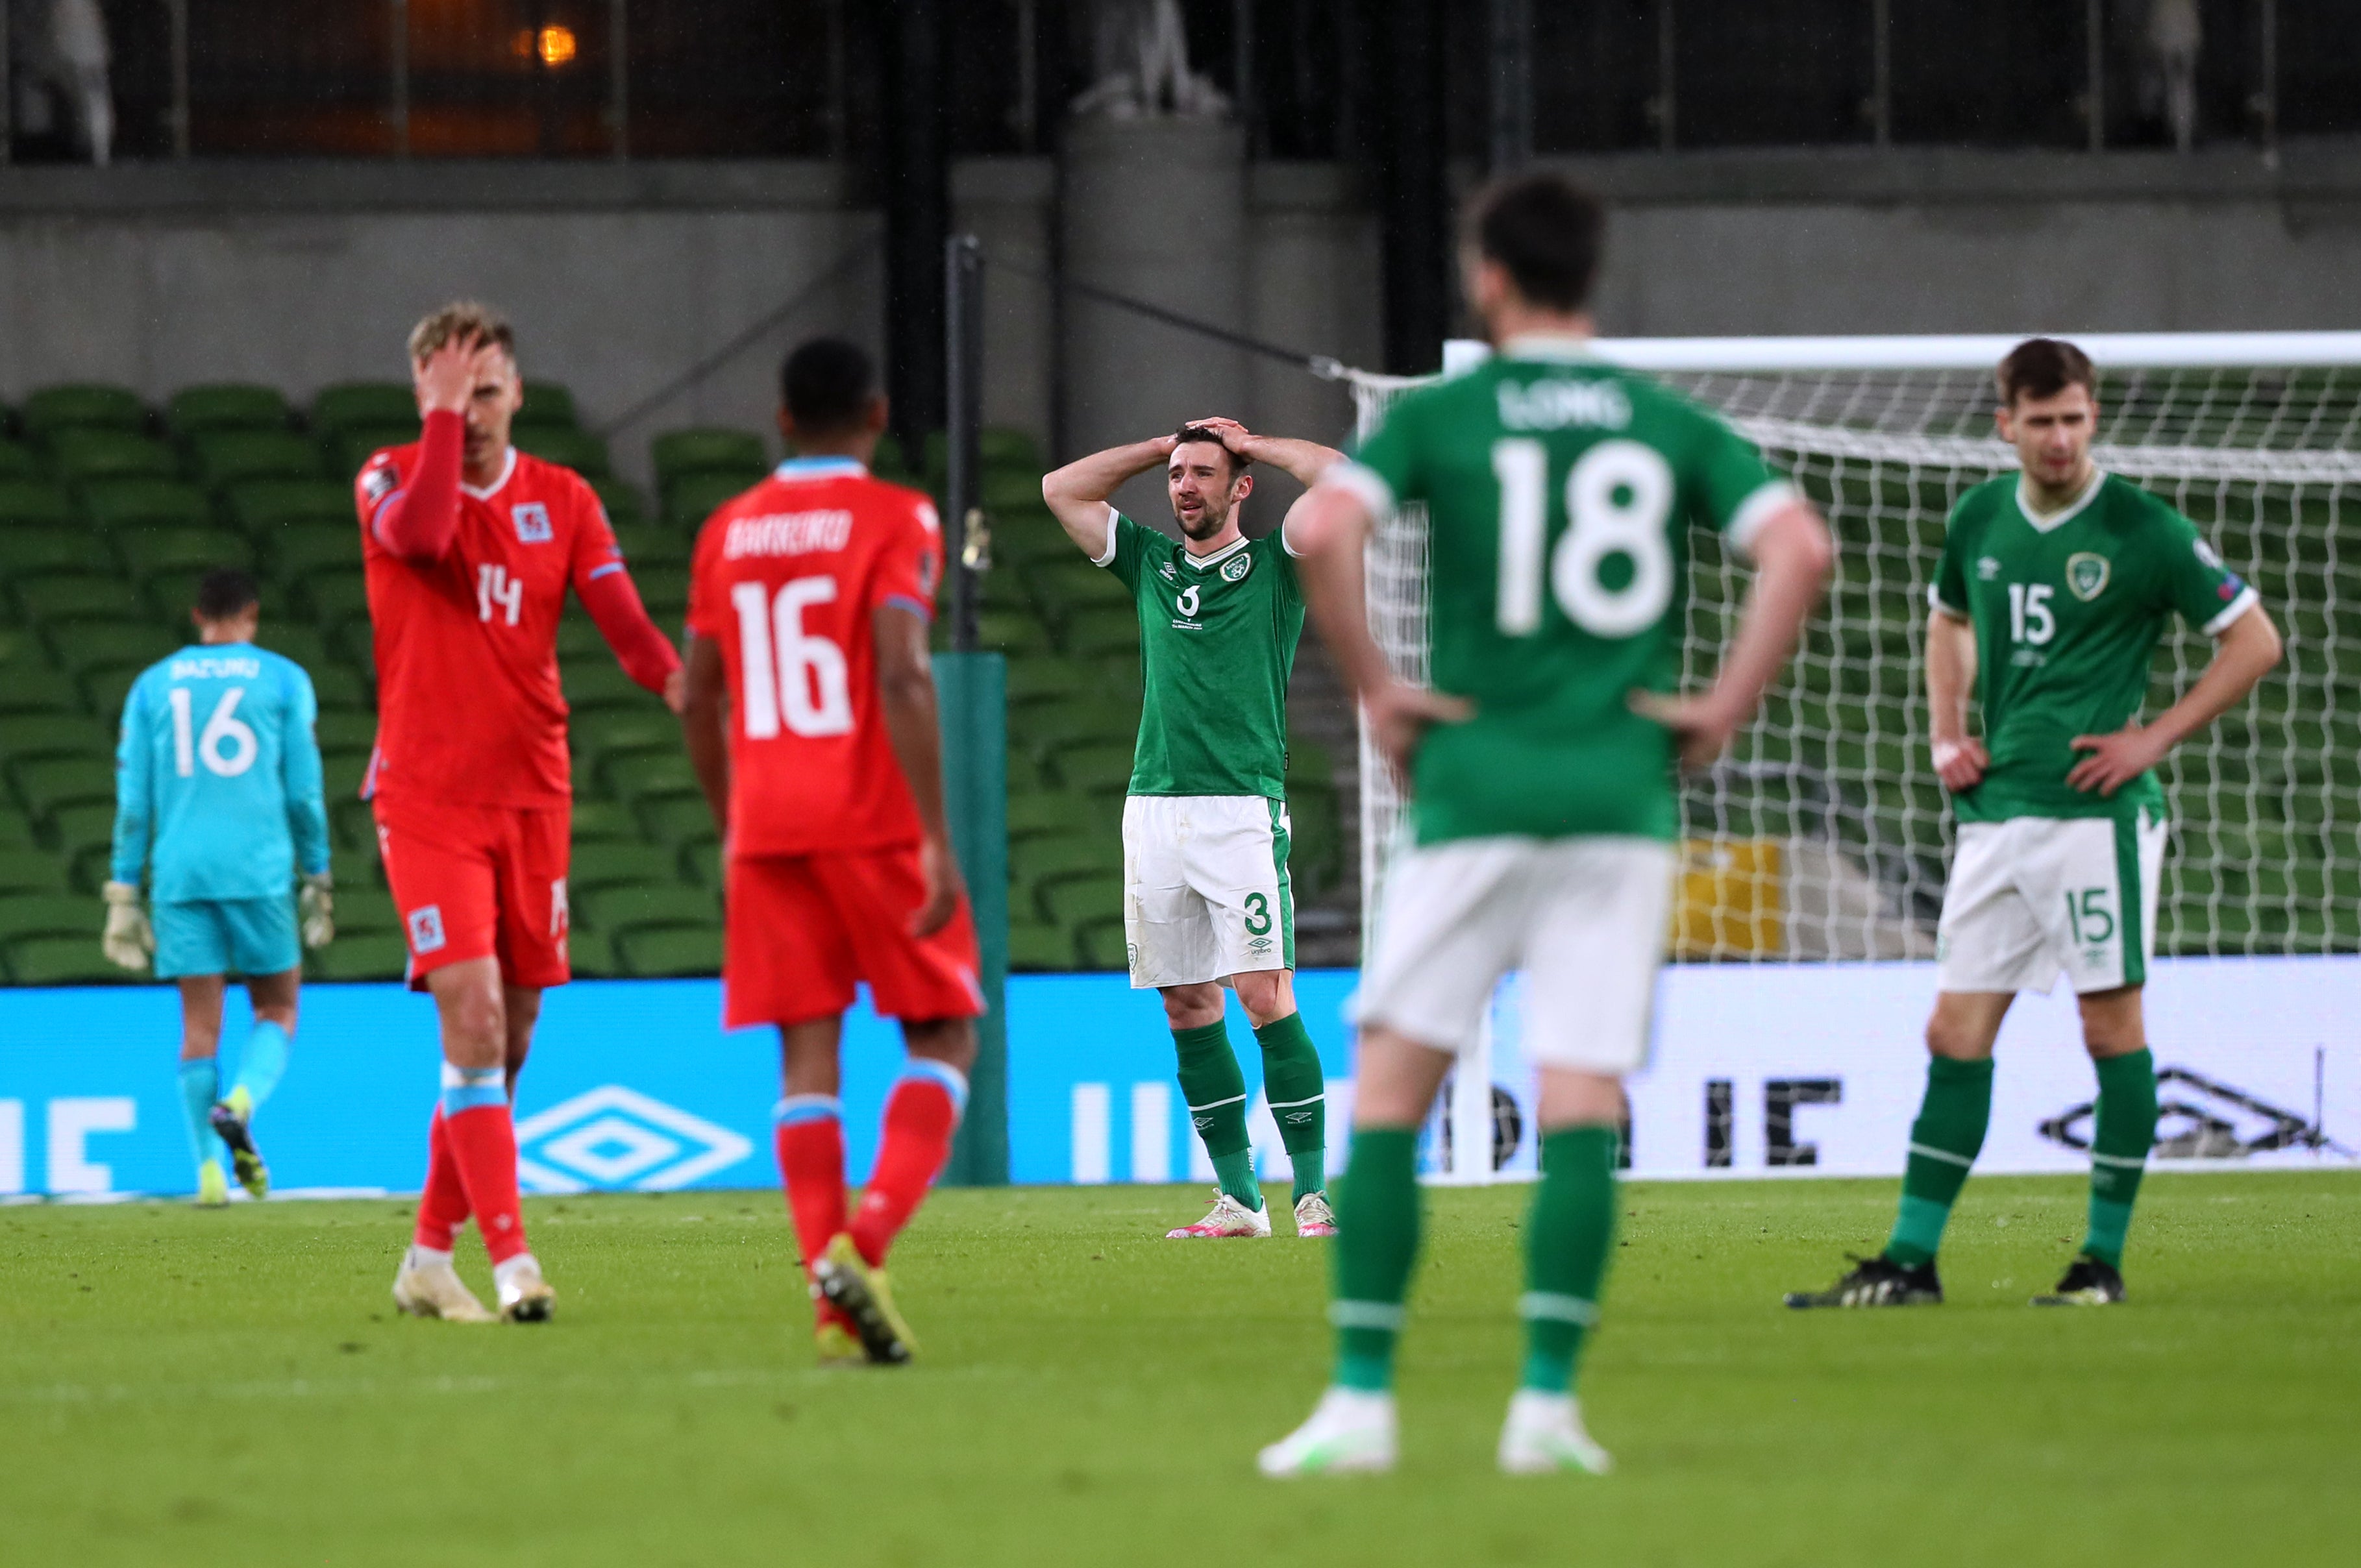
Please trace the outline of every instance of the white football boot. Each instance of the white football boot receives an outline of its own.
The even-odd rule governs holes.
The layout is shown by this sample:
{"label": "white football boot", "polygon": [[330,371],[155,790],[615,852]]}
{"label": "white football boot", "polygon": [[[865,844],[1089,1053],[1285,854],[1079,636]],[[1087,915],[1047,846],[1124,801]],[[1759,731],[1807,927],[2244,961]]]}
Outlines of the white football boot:
{"label": "white football boot", "polygon": [[1249,1210],[1229,1194],[1217,1191],[1215,1202],[1204,1219],[1192,1224],[1167,1232],[1167,1239],[1195,1239],[1248,1237],[1268,1237],[1272,1234],[1268,1201],[1261,1211]]}
{"label": "white football boot", "polygon": [[1578,1402],[1572,1397],[1521,1389],[1512,1398],[1498,1448],[1498,1463],[1503,1473],[1521,1475],[1577,1471],[1598,1476],[1613,1469],[1612,1456],[1589,1437],[1581,1421]]}
{"label": "white football boot", "polygon": [[539,1322],[550,1321],[554,1314],[555,1292],[544,1277],[538,1261],[529,1253],[521,1253],[494,1266],[500,1318],[510,1322]]}
{"label": "white football boot", "polygon": [[392,1288],[393,1299],[401,1311],[415,1316],[465,1323],[488,1323],[497,1321],[456,1273],[448,1253],[431,1253],[414,1245],[406,1251]]}
{"label": "white football boot", "polygon": [[1257,1464],[1262,1475],[1273,1478],[1391,1472],[1398,1458],[1397,1417],[1393,1396],[1332,1386],[1308,1420],[1292,1433],[1259,1452]]}
{"label": "white football boot", "polygon": [[1324,1192],[1308,1192],[1295,1204],[1294,1212],[1297,1236],[1304,1238],[1334,1237],[1337,1233],[1336,1218]]}

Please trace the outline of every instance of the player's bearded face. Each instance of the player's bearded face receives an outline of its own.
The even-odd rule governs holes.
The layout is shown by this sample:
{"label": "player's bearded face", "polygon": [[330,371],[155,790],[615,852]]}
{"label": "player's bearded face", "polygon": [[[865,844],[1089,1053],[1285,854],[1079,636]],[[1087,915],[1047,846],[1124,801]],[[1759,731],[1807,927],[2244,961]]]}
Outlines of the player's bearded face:
{"label": "player's bearded face", "polygon": [[2098,409],[2089,390],[2077,383],[2048,398],[2020,397],[1998,413],[2001,435],[2015,447],[2025,471],[2042,486],[2062,486],[2072,482],[2082,471],[2093,438]]}
{"label": "player's bearded face", "polygon": [[1197,540],[1213,539],[1227,526],[1231,513],[1235,478],[1227,452],[1201,442],[1176,448],[1168,473],[1168,492],[1176,520],[1186,536]]}

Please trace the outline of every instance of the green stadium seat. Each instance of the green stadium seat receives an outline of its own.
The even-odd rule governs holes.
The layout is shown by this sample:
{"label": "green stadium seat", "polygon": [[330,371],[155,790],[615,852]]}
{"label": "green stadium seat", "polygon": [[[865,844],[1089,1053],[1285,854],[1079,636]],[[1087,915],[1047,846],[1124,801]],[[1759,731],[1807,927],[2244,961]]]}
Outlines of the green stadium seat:
{"label": "green stadium seat", "polygon": [[632,754],[614,759],[600,771],[611,793],[636,809],[656,799],[678,796],[701,798],[701,789],[686,756],[677,751]]}
{"label": "green stadium seat", "polygon": [[[59,665],[81,674],[101,670],[126,670],[132,674],[186,646],[194,636],[178,637],[144,620],[137,622],[74,621],[46,629],[45,635]],[[116,695],[113,712],[101,711],[111,720],[120,710],[120,695]]]}
{"label": "green stadium seat", "polygon": [[583,660],[560,667],[564,694],[570,707],[577,711],[606,707],[634,708],[643,712],[661,709],[659,699],[641,687],[609,658]]}
{"label": "green stadium seat", "polygon": [[646,566],[686,566],[693,554],[694,537],[675,529],[625,523],[619,519],[612,519],[616,538],[634,573]]}
{"label": "green stadium seat", "polygon": [[1050,788],[1051,784],[1038,761],[1028,752],[1021,749],[1011,749],[1006,753],[1006,791],[1012,799],[1021,795],[1038,793]]}
{"label": "green stadium seat", "polygon": [[608,711],[586,715],[571,726],[572,741],[594,769],[624,755],[642,753],[681,754],[683,744],[679,720],[659,705],[653,709]]}
{"label": "green stadium seat", "polygon": [[16,595],[25,620],[37,624],[49,624],[78,620],[139,620],[148,619],[148,606],[134,585],[119,576],[48,574],[16,583]]}
{"label": "green stadium seat", "polygon": [[979,458],[986,470],[1015,470],[1029,472],[1037,479],[1046,467],[1038,441],[1030,432],[1004,426],[984,426],[979,435]]}
{"label": "green stadium seat", "polygon": [[197,474],[206,485],[219,488],[258,480],[315,480],[324,471],[319,449],[313,442],[286,429],[273,430],[221,430],[195,435],[189,443]]}
{"label": "green stadium seat", "polygon": [[1100,742],[1062,748],[1050,758],[1049,768],[1070,788],[1093,794],[1127,786],[1135,762],[1135,744]]}
{"label": "green stadium seat", "polygon": [[1135,608],[1108,606],[1081,609],[1066,618],[1063,630],[1064,650],[1071,656],[1089,660],[1120,655],[1137,658],[1139,637],[1137,615]]}
{"label": "green stadium seat", "polygon": [[17,583],[28,577],[51,574],[111,573],[120,568],[104,540],[85,530],[68,526],[26,526],[0,529],[0,582]]}
{"label": "green stadium seat", "polygon": [[573,911],[593,927],[613,933],[664,927],[719,927],[721,905],[710,892],[675,882],[589,889],[572,900]]}
{"label": "green stadium seat", "polygon": [[340,933],[348,931],[357,935],[388,933],[399,936],[403,928],[400,913],[390,892],[377,885],[368,885],[348,890],[339,888],[335,900],[335,918]]}
{"label": "green stadium seat", "polygon": [[[407,947],[400,934],[346,934],[340,927],[338,937],[326,947],[307,952],[304,957],[307,979],[325,982],[379,981],[401,979],[406,972]],[[342,900],[338,900],[340,918]]]}
{"label": "green stadium seat", "polygon": [[367,849],[339,849],[332,843],[330,854],[330,870],[340,901],[344,894],[382,889],[384,885],[381,860],[373,846]]}
{"label": "green stadium seat", "polygon": [[719,972],[722,952],[720,930],[668,928],[627,931],[616,938],[614,946],[622,969],[633,977],[649,978],[710,976]]}
{"label": "green stadium seat", "polygon": [[653,800],[637,816],[645,825],[645,831],[661,843],[677,852],[700,845],[718,843],[719,837],[709,807],[701,794],[694,796],[679,795]]}
{"label": "green stadium seat", "polygon": [[62,936],[38,937],[8,943],[7,966],[16,984],[26,986],[65,986],[126,984],[146,977],[130,974],[106,960],[95,938],[86,934],[75,937]]}
{"label": "green stadium seat", "polygon": [[371,753],[368,749],[323,750],[323,778],[324,797],[331,800],[357,798],[365,780]]}
{"label": "green stadium seat", "polygon": [[1096,566],[1076,554],[1068,559],[1031,565],[1025,569],[1025,579],[1042,606],[1060,617],[1087,609],[1113,607],[1137,615],[1132,594],[1112,570]]}
{"label": "green stadium seat", "polygon": [[1010,857],[1013,885],[1023,888],[1026,900],[1045,917],[1056,917],[1051,900],[1057,889],[1071,882],[1099,883],[1112,877],[1120,888],[1121,843],[1109,835],[1075,835],[1061,839],[1031,839],[1012,844]]}
{"label": "green stadium seat", "polygon": [[374,721],[373,704],[367,685],[359,673],[346,664],[336,663],[311,668],[308,672],[313,683],[315,695],[324,718],[330,710],[344,710]]}
{"label": "green stadium seat", "polygon": [[577,845],[598,843],[636,843],[642,839],[642,830],[636,817],[623,803],[603,798],[577,798],[573,803],[571,814],[572,838]]}
{"label": "green stadium seat", "polygon": [[376,680],[375,654],[373,627],[366,621],[347,621],[329,632],[329,643],[335,654],[360,678],[371,684]]}
{"label": "green stadium seat", "polygon": [[35,816],[50,819],[54,826],[59,813],[71,806],[102,806],[108,815],[106,835],[111,836],[115,773],[110,759],[96,755],[79,757],[51,757],[8,761],[7,771],[18,798]]}
{"label": "green stadium seat", "polygon": [[1014,920],[1009,927],[1009,967],[1016,971],[1061,971],[1072,970],[1078,961],[1072,934],[1053,925],[1037,921]]}
{"label": "green stadium seat", "polygon": [[126,389],[104,385],[82,384],[56,386],[35,391],[27,398],[20,412],[26,433],[38,439],[70,429],[101,429],[139,433],[148,428],[148,411],[137,394]]}
{"label": "green stadium seat", "polygon": [[982,476],[979,490],[980,503],[996,524],[1005,517],[1037,510],[1042,507],[1041,475],[1039,470],[988,469]]}
{"label": "green stadium seat", "polygon": [[314,524],[337,528],[355,540],[353,550],[358,552],[354,494],[349,486],[331,480],[275,480],[248,481],[228,488],[225,505],[230,520],[251,535],[277,540],[280,532]]}
{"label": "green stadium seat", "polygon": [[339,800],[330,799],[327,803],[333,842],[356,850],[376,843],[376,824],[369,803],[355,799]]}
{"label": "green stadium seat", "polygon": [[576,429],[579,424],[576,400],[568,389],[559,383],[530,380],[525,383],[522,403],[513,421],[518,427]]}
{"label": "green stadium seat", "polygon": [[604,442],[591,433],[566,426],[519,426],[512,433],[512,444],[531,455],[568,468],[586,478],[595,479],[609,472],[609,461]]}
{"label": "green stadium seat", "polygon": [[568,884],[575,894],[620,885],[669,883],[679,880],[679,868],[674,855],[653,843],[608,843],[580,845],[572,855]]}
{"label": "green stadium seat", "polygon": [[1078,548],[1036,493],[1028,505],[992,510],[993,552],[996,568],[1027,569],[1035,565],[1081,559]]}
{"label": "green stadium seat", "polygon": [[577,978],[591,979],[614,978],[621,973],[610,938],[604,933],[587,930],[569,930],[566,942],[568,964],[571,973]]}
{"label": "green stadium seat", "polygon": [[324,626],[334,626],[354,619],[366,620],[369,613],[365,574],[359,567],[338,570],[320,570],[302,578],[302,594],[312,618]]}
{"label": "green stadium seat", "polygon": [[1012,712],[1009,727],[1009,745],[1022,745],[1048,758],[1061,749],[1101,743],[1134,744],[1140,716],[1137,707],[1120,703],[1110,697],[1085,697],[1060,704],[1039,704]]}
{"label": "green stadium seat", "polygon": [[335,433],[329,440],[328,446],[333,477],[349,482],[377,451],[412,444],[419,439],[419,427],[414,417],[407,423],[361,427]]}
{"label": "green stadium seat", "polygon": [[1102,695],[1095,673],[1084,664],[1052,655],[1009,659],[1005,675],[1006,700],[1012,709],[1038,703],[1053,703]]}
{"label": "green stadium seat", "polygon": [[677,620],[687,603],[690,574],[687,566],[653,565],[643,568],[634,568],[631,574],[645,605],[653,615]]}
{"label": "green stadium seat", "polygon": [[[117,535],[152,528],[208,528],[215,519],[202,491],[181,481],[156,479],[124,479],[87,485],[79,492],[82,510],[94,522]],[[245,557],[243,542],[236,548],[239,562]]]}
{"label": "green stadium seat", "polygon": [[[38,714],[79,714],[84,711],[84,698],[71,674],[43,663],[12,663],[0,669],[0,715]],[[0,640],[5,640],[8,634],[0,630]]]}
{"label": "green stadium seat", "polygon": [[692,427],[659,433],[651,444],[651,455],[660,488],[668,490],[675,480],[684,475],[719,472],[731,475],[758,477],[771,467],[765,443],[759,434],[742,430],[715,427]]}
{"label": "green stadium seat", "polygon": [[610,524],[618,529],[641,527],[647,521],[646,505],[638,489],[629,483],[608,475],[588,477],[606,512]]}
{"label": "green stadium seat", "polygon": [[575,605],[569,605],[567,611],[562,616],[557,629],[555,648],[563,668],[572,662],[612,657],[603,637],[593,621]]}
{"label": "green stadium seat", "polygon": [[324,637],[318,630],[299,620],[266,620],[260,626],[256,638],[258,645],[291,660],[308,672],[330,666],[335,663]]}
{"label": "green stadium seat", "polygon": [[60,756],[113,758],[117,738],[114,729],[80,714],[38,714],[0,718],[0,760],[12,762]]}
{"label": "green stadium seat", "polygon": [[1095,921],[1122,920],[1125,889],[1120,874],[1074,878],[1059,882],[1045,888],[1038,901],[1042,911],[1054,924],[1071,928]]}
{"label": "green stadium seat", "polygon": [[286,431],[292,423],[292,411],[280,391],[267,386],[223,383],[191,387],[175,393],[165,407],[166,422],[174,433],[184,438],[221,431]]}
{"label": "green stadium seat", "polygon": [[329,386],[315,394],[310,409],[310,422],[314,428],[324,433],[337,433],[361,427],[409,424],[414,432],[418,420],[416,393],[411,385],[399,382],[355,382]]}
{"label": "green stadium seat", "polygon": [[348,517],[335,521],[291,524],[267,535],[267,552],[274,575],[285,580],[300,581],[319,571],[358,571],[364,563],[358,524]]}
{"label": "green stadium seat", "polygon": [[47,470],[35,448],[16,440],[0,437],[0,480],[38,479]]}
{"label": "green stadium seat", "polygon": [[40,846],[34,820],[16,807],[11,797],[5,792],[0,792],[0,848],[10,850],[34,850]]}
{"label": "green stadium seat", "polygon": [[979,610],[977,626],[979,646],[1008,654],[1012,663],[1018,659],[1046,655],[1051,651],[1048,632],[1038,617],[1027,613],[1004,610]]}
{"label": "green stadium seat", "polygon": [[1085,923],[1075,933],[1082,969],[1092,970],[1122,970],[1128,967],[1127,941],[1125,927],[1120,918],[1104,917]]}
{"label": "green stadium seat", "polygon": [[374,745],[377,727],[374,714],[339,712],[322,712],[316,722],[314,731],[317,741],[323,748],[369,748]]}
{"label": "green stadium seat", "polygon": [[0,474],[0,534],[25,528],[71,527],[78,518],[68,492],[61,487],[43,478]]}
{"label": "green stadium seat", "polygon": [[180,461],[170,446],[143,435],[108,429],[66,429],[55,433],[48,441],[52,467],[60,478],[73,484],[87,484],[108,479],[176,477],[181,470]]}
{"label": "green stadium seat", "polygon": [[104,922],[104,913],[89,897],[60,894],[23,894],[0,897],[0,941],[14,942],[23,938],[44,936],[82,936],[96,952],[96,938]]}
{"label": "green stadium seat", "polygon": [[93,853],[104,858],[111,847],[115,813],[113,799],[87,799],[62,806],[49,816],[49,825],[61,853],[79,860]]}
{"label": "green stadium seat", "polygon": [[664,486],[663,517],[667,525],[692,532],[701,528],[716,510],[761,480],[762,471],[748,473],[697,472],[683,476]]}
{"label": "green stadium seat", "polygon": [[67,861],[38,849],[0,846],[0,897],[30,894],[67,894],[72,892]]}
{"label": "green stadium seat", "polygon": [[218,528],[158,526],[115,532],[115,549],[136,577],[142,579],[164,572],[200,571],[227,566],[245,567],[252,565],[252,550],[243,534]]}

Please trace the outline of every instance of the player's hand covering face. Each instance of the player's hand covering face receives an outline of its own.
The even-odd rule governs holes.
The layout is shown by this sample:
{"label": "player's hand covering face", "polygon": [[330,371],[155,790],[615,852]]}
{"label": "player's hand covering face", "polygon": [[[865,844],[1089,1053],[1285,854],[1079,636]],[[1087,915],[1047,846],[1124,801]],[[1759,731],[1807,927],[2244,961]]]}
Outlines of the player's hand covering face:
{"label": "player's hand covering face", "polygon": [[513,414],[522,402],[522,387],[513,360],[499,345],[485,344],[471,334],[452,337],[413,366],[413,379],[422,415],[438,411],[458,412],[465,417],[465,462],[470,469],[479,470],[500,457],[507,448]]}

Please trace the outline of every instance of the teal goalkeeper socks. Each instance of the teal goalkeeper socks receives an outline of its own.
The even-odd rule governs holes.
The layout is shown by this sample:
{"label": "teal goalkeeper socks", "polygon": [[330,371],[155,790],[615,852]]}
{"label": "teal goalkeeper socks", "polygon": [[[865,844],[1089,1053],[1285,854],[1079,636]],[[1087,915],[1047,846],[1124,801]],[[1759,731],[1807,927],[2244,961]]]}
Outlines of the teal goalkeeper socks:
{"label": "teal goalkeeper socks", "polygon": [[1906,1268],[1931,1262],[1937,1253],[1953,1205],[1984,1139],[1990,1118],[1993,1068],[1992,1060],[1962,1061],[1938,1057],[1929,1058],[1927,1083],[1920,1112],[1913,1124],[1902,1194],[1894,1227],[1883,1255]]}
{"label": "teal goalkeeper socks", "polygon": [[217,1099],[218,1084],[217,1058],[209,1056],[181,1060],[178,1075],[186,1130],[194,1164],[201,1168],[206,1161],[220,1161],[225,1154],[210,1126],[210,1113]]}
{"label": "teal goalkeeper socks", "polygon": [[234,1090],[244,1090],[248,1097],[249,1109],[258,1108],[270,1096],[285,1073],[291,1041],[286,1030],[273,1020],[259,1020],[255,1023],[241,1053]]}
{"label": "teal goalkeeper socks", "polygon": [[1298,1013],[1290,1013],[1254,1030],[1263,1056],[1265,1095],[1292,1166],[1293,1202],[1325,1188],[1324,1079],[1317,1050]]}
{"label": "teal goalkeeper socks", "polygon": [[2093,1061],[2099,1085],[2092,1153],[2088,1231],[2082,1249],[2119,1271],[2128,1227],[2159,1114],[2153,1056],[2146,1050]]}
{"label": "teal goalkeeper socks", "polygon": [[1174,1031],[1179,1081],[1193,1125],[1214,1168],[1222,1190],[1250,1210],[1259,1212],[1265,1205],[1257,1178],[1246,1120],[1246,1094],[1243,1075],[1221,1020],[1201,1027]]}

